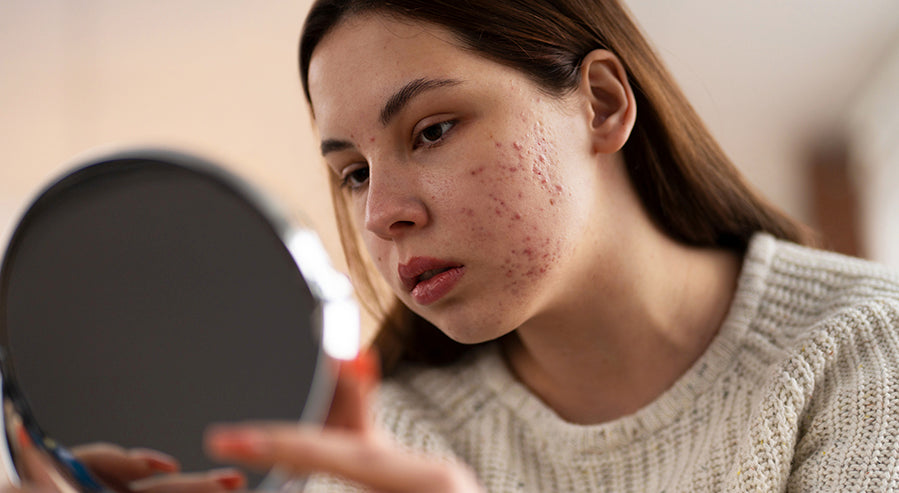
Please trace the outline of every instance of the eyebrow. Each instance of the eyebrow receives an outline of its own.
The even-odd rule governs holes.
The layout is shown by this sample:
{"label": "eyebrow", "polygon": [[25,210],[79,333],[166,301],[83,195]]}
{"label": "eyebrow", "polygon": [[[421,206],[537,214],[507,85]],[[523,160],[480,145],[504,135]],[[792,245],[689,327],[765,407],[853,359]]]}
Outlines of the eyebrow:
{"label": "eyebrow", "polygon": [[332,152],[336,152],[352,148],[353,144],[347,141],[340,140],[334,139],[326,139],[321,142],[321,153],[323,156],[327,154]]}
{"label": "eyebrow", "polygon": [[[386,126],[411,100],[425,92],[442,87],[458,85],[462,82],[456,79],[434,79],[420,78],[409,82],[393,94],[387,101],[383,107],[379,115],[379,121],[382,126]],[[321,154],[325,155],[332,152],[337,152],[355,147],[351,142],[343,140],[333,139],[326,139],[321,142]]]}
{"label": "eyebrow", "polygon": [[456,85],[462,82],[455,79],[433,79],[419,78],[408,83],[390,97],[384,106],[380,113],[379,120],[382,125],[386,126],[394,116],[398,113],[414,98],[427,91],[442,87]]}

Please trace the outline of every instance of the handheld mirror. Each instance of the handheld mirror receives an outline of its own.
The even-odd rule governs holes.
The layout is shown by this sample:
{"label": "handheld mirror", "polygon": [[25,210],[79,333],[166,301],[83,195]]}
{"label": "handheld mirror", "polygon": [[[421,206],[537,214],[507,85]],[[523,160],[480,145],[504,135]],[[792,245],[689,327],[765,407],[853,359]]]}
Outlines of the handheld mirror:
{"label": "handheld mirror", "polygon": [[[11,237],[0,273],[0,346],[6,438],[0,454],[14,485],[23,474],[23,447],[32,443],[57,470],[53,474],[72,491],[102,491],[103,485],[68,451],[81,444],[107,442],[126,447],[149,447],[175,456],[187,472],[222,467],[206,458],[201,447],[203,431],[210,423],[262,419],[321,421],[325,417],[334,385],[328,358],[354,358],[358,345],[359,318],[347,279],[331,268],[323,248],[311,231],[293,226],[265,205],[243,182],[199,158],[167,151],[134,151],[111,155],[85,163],[44,190],[27,210]],[[280,488],[290,483],[279,475],[270,473],[266,479],[248,474],[251,488]]]}

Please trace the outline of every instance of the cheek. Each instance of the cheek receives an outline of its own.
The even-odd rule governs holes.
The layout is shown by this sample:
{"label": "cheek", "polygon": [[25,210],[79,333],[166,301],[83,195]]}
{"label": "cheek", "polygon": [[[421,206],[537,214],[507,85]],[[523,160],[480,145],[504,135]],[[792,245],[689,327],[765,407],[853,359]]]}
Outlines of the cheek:
{"label": "cheek", "polygon": [[468,178],[477,181],[477,187],[485,191],[478,203],[461,208],[460,215],[470,220],[470,233],[474,242],[483,245],[484,251],[490,251],[499,270],[501,281],[511,294],[517,295],[551,272],[565,253],[568,236],[565,217],[570,195],[559,174],[560,164],[550,136],[538,125],[522,137],[506,141],[493,141],[495,156],[492,162],[477,166],[468,171]]}

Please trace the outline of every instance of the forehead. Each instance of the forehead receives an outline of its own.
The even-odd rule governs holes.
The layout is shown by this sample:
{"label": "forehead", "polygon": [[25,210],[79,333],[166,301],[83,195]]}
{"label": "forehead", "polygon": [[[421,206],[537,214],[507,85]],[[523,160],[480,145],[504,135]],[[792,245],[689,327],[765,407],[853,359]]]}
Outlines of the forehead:
{"label": "forehead", "polygon": [[343,20],[323,38],[313,53],[308,72],[310,94],[314,114],[319,125],[350,110],[357,117],[360,111],[375,111],[398,88],[412,80],[421,79],[465,79],[469,76],[499,66],[461,47],[448,30],[431,24],[372,14],[363,14]]}

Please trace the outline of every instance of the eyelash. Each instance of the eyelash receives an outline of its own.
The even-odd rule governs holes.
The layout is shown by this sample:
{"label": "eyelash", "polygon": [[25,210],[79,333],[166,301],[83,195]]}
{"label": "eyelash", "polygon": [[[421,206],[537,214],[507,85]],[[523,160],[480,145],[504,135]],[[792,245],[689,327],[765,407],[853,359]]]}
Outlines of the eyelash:
{"label": "eyelash", "polygon": [[[457,120],[447,120],[427,126],[415,135],[413,141],[413,150],[423,147],[430,148],[441,145],[446,135],[451,132],[457,123]],[[360,166],[349,171],[342,175],[339,187],[351,190],[355,190],[362,187],[368,179],[368,172],[369,168],[366,166]],[[423,142],[425,132],[436,127],[440,127],[443,131],[438,138],[432,142]],[[353,179],[360,171],[365,173],[364,179]]]}
{"label": "eyelash", "polygon": [[[342,175],[339,187],[351,190],[355,190],[361,187],[368,179],[368,165],[355,168]],[[354,176],[360,172],[365,172],[365,177],[361,180],[354,180]]]}
{"label": "eyelash", "polygon": [[[431,148],[440,145],[447,134],[453,130],[457,123],[457,120],[446,120],[428,126],[424,128],[413,137],[413,149],[417,149],[421,147]],[[438,127],[442,128],[442,133],[437,139],[432,142],[423,142],[424,133],[429,130]]]}

